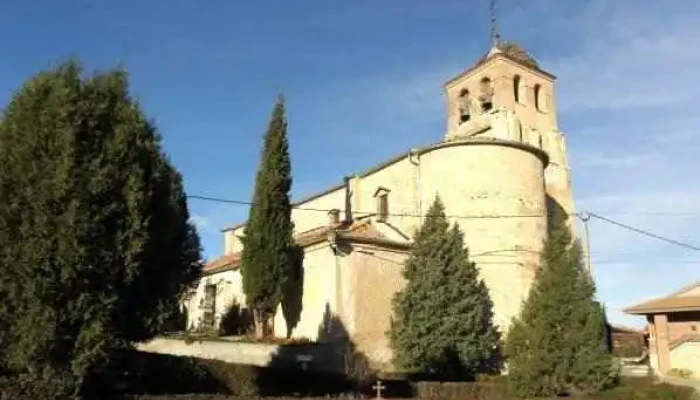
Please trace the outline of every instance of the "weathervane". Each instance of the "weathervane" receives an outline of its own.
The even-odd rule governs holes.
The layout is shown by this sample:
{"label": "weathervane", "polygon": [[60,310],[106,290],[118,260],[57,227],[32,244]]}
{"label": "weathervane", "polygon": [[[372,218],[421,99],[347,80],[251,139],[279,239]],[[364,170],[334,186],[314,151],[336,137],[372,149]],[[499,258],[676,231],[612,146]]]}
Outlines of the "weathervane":
{"label": "weathervane", "polygon": [[490,0],[491,33],[491,41],[493,47],[498,47],[500,44],[500,35],[498,32],[497,22],[496,15],[496,0]]}

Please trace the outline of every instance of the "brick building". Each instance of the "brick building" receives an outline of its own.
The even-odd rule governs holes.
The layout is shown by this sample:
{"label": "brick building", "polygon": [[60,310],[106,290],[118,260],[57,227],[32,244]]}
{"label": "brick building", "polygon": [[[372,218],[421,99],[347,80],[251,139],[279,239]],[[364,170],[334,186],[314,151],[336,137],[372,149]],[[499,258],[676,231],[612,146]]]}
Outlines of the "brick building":
{"label": "brick building", "polygon": [[686,370],[692,372],[692,377],[700,379],[700,282],[693,284],[667,296],[651,300],[628,308],[623,311],[629,314],[646,316],[648,323],[650,363],[653,370],[660,375],[664,375],[673,370]]}

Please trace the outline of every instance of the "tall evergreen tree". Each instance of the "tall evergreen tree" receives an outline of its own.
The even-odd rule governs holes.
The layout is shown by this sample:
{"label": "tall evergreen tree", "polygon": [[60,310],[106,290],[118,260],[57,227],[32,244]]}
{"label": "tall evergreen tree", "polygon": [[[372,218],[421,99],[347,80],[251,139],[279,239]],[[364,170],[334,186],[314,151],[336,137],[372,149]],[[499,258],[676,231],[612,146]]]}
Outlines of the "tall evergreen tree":
{"label": "tall evergreen tree", "polygon": [[291,203],[289,193],[292,184],[290,159],[288,150],[287,127],[284,99],[280,96],[275,104],[265,137],[259,170],[257,174],[253,199],[245,229],[244,247],[241,264],[243,280],[243,287],[249,307],[253,310],[257,336],[265,336],[274,333],[273,317],[283,297],[284,287],[293,267],[293,224],[291,220]]}
{"label": "tall evergreen tree", "polygon": [[129,95],[128,76],[124,71],[114,70],[84,78],[79,63],[71,61],[33,77],[16,92],[3,113],[0,127],[0,363],[15,373],[28,373],[32,378],[75,383],[70,390],[79,389],[91,372],[104,365],[114,350],[151,337],[158,332],[176,308],[179,295],[198,278],[201,268],[199,238],[189,219],[186,197],[180,176],[161,150],[159,136],[138,105]]}
{"label": "tall evergreen tree", "polygon": [[398,367],[447,378],[469,378],[489,366],[498,351],[499,335],[492,322],[493,316],[492,305],[487,288],[479,276],[477,268],[468,258],[468,251],[464,246],[464,239],[457,223],[450,229],[442,203],[437,196],[417,234],[413,250],[405,265],[403,275],[407,283],[404,289],[397,293],[393,301],[394,317],[389,335]]}
{"label": "tall evergreen tree", "polygon": [[582,252],[578,241],[573,241],[565,214],[558,212],[551,215],[549,238],[545,243],[541,267],[537,271],[535,280],[519,318],[515,319],[507,337],[506,350],[509,379],[518,394],[525,397],[550,396],[580,391],[594,393],[614,384],[617,374],[611,355],[607,352],[604,311],[595,298],[595,286],[582,261]]}

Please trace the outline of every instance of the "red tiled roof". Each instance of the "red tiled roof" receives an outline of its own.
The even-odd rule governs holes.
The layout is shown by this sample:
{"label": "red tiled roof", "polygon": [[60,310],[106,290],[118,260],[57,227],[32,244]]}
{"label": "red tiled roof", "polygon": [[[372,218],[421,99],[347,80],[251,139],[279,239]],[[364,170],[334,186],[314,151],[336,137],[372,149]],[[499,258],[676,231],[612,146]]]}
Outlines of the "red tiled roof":
{"label": "red tiled roof", "polygon": [[[351,223],[341,223],[335,227],[339,239],[356,240],[361,241],[365,240],[374,242],[380,244],[405,246],[408,247],[408,244],[394,241],[389,239],[379,231],[368,221],[362,221]],[[203,269],[204,274],[211,274],[228,270],[234,270],[239,267],[242,253],[239,252],[222,256],[206,264]],[[302,247],[307,247],[327,240],[330,228],[327,226],[321,226],[295,235],[295,242]]]}
{"label": "red tiled roof", "polygon": [[621,325],[614,324],[610,324],[611,329],[618,332],[622,333],[635,334],[643,334],[646,328],[640,329],[635,328]]}
{"label": "red tiled roof", "polygon": [[203,272],[206,273],[219,272],[231,268],[236,268],[240,262],[241,254],[240,252],[236,252],[238,253],[229,254],[219,257],[208,263],[203,267]]}

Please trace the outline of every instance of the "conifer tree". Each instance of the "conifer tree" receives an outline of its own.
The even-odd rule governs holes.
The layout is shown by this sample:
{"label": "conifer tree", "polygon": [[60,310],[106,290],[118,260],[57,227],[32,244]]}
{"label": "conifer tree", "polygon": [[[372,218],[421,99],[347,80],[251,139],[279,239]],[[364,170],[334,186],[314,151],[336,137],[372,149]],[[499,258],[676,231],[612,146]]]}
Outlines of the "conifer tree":
{"label": "conifer tree", "polygon": [[241,265],[243,280],[243,289],[246,295],[246,302],[253,311],[257,337],[266,336],[273,333],[274,328],[271,324],[278,306],[282,300],[286,282],[293,268],[292,252],[293,248],[293,225],[291,221],[291,203],[289,193],[292,184],[290,159],[288,150],[287,127],[284,99],[280,96],[275,104],[266,134],[259,169],[257,173],[253,199],[245,229],[244,246]]}
{"label": "conifer tree", "polygon": [[565,394],[579,391],[594,393],[613,385],[616,381],[617,373],[613,360],[606,348],[605,317],[602,307],[595,299],[595,286],[582,261],[582,252],[578,241],[573,240],[564,214],[556,211],[551,217],[549,237],[545,243],[541,266],[538,270],[533,285],[519,317],[514,320],[506,340],[506,353],[509,379],[516,392],[523,397],[542,397]]}
{"label": "conifer tree", "polygon": [[187,202],[181,178],[161,149],[159,136],[129,92],[127,73],[118,69],[84,78],[79,63],[71,61],[37,75],[25,83],[13,96],[0,122],[0,364],[15,374],[28,374],[30,380],[58,382],[67,393],[79,390],[91,373],[104,366],[113,352],[149,338],[158,332],[176,309],[179,295],[196,281],[201,270],[200,246],[195,228],[189,221]]}
{"label": "conifer tree", "polygon": [[492,322],[493,316],[492,305],[487,288],[479,276],[477,268],[468,258],[468,251],[464,246],[464,239],[457,223],[450,229],[442,203],[437,196],[417,234],[413,250],[405,265],[403,275],[406,280],[406,287],[397,293],[393,301],[394,316],[389,334],[396,361],[400,368],[425,373],[443,378],[469,378],[488,367],[497,354],[499,335]]}

